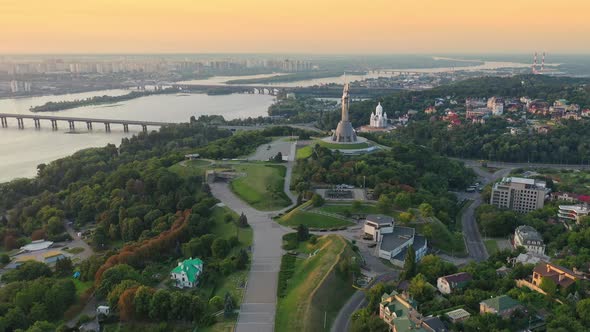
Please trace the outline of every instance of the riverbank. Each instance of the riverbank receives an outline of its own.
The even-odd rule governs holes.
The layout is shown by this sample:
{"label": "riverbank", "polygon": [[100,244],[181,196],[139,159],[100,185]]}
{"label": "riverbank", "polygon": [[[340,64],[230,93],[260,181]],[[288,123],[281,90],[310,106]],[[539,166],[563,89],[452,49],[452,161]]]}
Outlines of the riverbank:
{"label": "riverbank", "polygon": [[180,93],[181,90],[174,88],[167,88],[165,89],[150,91],[133,91],[125,95],[111,96],[107,95],[90,97],[81,100],[65,101],[54,102],[50,101],[42,105],[30,107],[30,111],[35,113],[40,112],[56,112],[79,107],[109,104],[113,104],[138,98],[153,95]]}

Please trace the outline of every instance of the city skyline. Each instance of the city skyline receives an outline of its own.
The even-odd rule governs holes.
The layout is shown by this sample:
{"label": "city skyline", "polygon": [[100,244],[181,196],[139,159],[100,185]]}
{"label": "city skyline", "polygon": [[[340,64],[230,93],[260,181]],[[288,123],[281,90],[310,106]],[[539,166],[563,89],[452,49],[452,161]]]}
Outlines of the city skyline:
{"label": "city skyline", "polygon": [[590,53],[590,45],[582,42],[590,32],[590,24],[584,16],[590,11],[590,3],[580,0],[559,2],[522,0],[518,1],[499,0],[492,3],[476,3],[464,0],[444,1],[425,0],[420,2],[404,0],[396,2],[377,0],[359,6],[357,2],[328,0],[320,2],[307,0],[282,2],[278,5],[270,0],[253,0],[248,2],[225,0],[208,3],[179,0],[164,3],[159,1],[137,1],[91,0],[87,1],[57,0],[50,2],[5,0],[0,6],[0,28],[4,33],[0,37],[0,54],[175,53],[297,53],[320,54],[453,53],[529,53],[535,50],[545,50],[552,53]]}

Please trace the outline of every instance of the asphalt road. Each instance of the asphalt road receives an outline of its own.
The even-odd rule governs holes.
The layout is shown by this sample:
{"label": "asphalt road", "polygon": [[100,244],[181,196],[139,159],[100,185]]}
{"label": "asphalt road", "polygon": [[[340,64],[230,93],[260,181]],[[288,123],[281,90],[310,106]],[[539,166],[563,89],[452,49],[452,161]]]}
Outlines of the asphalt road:
{"label": "asphalt road", "polygon": [[[357,290],[353,295],[348,301],[341,309],[333,324],[332,325],[331,332],[344,332],[349,330],[350,326],[350,319],[353,313],[363,307],[367,305],[364,291]],[[383,282],[398,279],[398,271],[393,271],[393,272],[382,274],[375,278],[371,283],[369,287],[371,287],[379,282]]]}
{"label": "asphalt road", "polygon": [[[277,300],[278,274],[281,263],[281,258],[284,252],[282,248],[282,236],[290,231],[273,221],[270,217],[281,211],[266,212],[256,210],[240,199],[231,191],[226,183],[219,182],[211,184],[212,194],[228,207],[239,214],[243,212],[247,217],[249,223],[253,230],[252,261],[245,293],[240,309],[235,332],[260,332],[273,331]],[[291,178],[293,162],[289,160],[285,180],[285,192],[293,200],[293,196],[289,190],[289,186]]]}
{"label": "asphalt road", "polygon": [[[465,210],[462,216],[462,229],[466,247],[471,258],[476,261],[480,262],[486,260],[489,256],[488,254],[477,225],[475,217],[475,211],[483,202],[480,194],[474,194],[473,201]],[[501,169],[494,173],[490,173],[476,166],[480,166],[479,163],[475,164],[466,164],[466,166],[471,167],[478,176],[484,185],[494,181],[507,175],[511,170],[511,168]]]}

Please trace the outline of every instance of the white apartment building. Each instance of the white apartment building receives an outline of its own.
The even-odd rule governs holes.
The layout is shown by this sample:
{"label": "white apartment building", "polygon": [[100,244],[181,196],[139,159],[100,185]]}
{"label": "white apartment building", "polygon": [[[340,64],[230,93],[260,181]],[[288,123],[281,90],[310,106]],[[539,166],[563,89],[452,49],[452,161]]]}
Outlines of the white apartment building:
{"label": "white apartment building", "polygon": [[502,208],[513,210],[522,213],[526,213],[543,207],[546,194],[549,192],[545,182],[533,179],[514,177],[506,177],[500,182],[493,185],[490,204]]}
{"label": "white apartment building", "polygon": [[565,223],[566,225],[574,223],[579,223],[581,217],[588,216],[590,213],[590,206],[583,204],[576,205],[559,205],[558,217],[560,221]]}
{"label": "white apartment building", "polygon": [[545,251],[545,246],[542,237],[533,227],[524,225],[516,228],[514,238],[514,246],[517,247],[521,246],[525,248],[527,252],[532,253],[544,255]]}

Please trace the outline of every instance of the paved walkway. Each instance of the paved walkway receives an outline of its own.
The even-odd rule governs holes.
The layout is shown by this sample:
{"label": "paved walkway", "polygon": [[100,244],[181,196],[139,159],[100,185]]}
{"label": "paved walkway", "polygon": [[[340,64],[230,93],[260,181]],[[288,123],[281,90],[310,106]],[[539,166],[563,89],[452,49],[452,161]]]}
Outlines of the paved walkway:
{"label": "paved walkway", "polygon": [[[287,233],[286,229],[274,222],[270,217],[278,212],[267,212],[259,211],[251,207],[234,195],[225,183],[212,183],[211,188],[213,195],[231,209],[238,213],[244,213],[247,217],[254,234],[253,243],[252,262],[245,294],[241,307],[236,328],[236,332],[258,332],[273,331],[275,317],[277,297],[278,273],[280,269],[281,259],[283,254],[282,245],[282,236]],[[290,178],[290,168],[288,166],[286,180]],[[288,184],[285,191],[288,192]]]}

